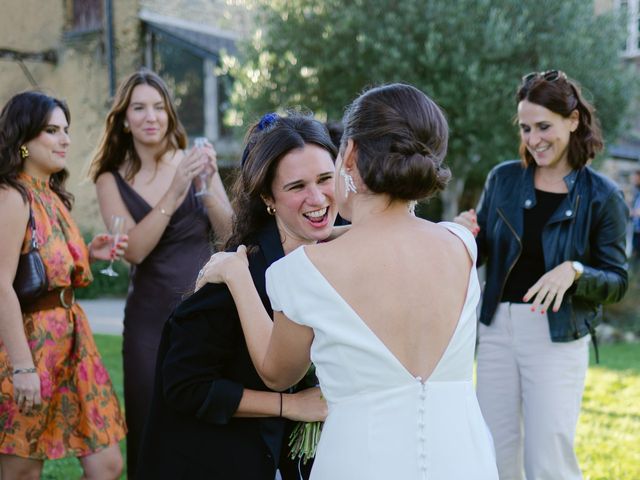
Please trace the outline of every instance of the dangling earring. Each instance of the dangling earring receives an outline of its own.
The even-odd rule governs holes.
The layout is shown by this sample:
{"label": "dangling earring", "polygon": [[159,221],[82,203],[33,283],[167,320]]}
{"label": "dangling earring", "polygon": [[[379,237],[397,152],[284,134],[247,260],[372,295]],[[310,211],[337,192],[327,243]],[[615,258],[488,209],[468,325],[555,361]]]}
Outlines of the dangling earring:
{"label": "dangling earring", "polygon": [[19,151],[20,151],[20,155],[23,160],[29,157],[29,152],[27,147],[25,146],[27,145],[21,145]]}
{"label": "dangling earring", "polygon": [[267,205],[266,209],[268,214],[272,216],[275,216],[276,212],[276,210],[273,206],[269,205]]}
{"label": "dangling earring", "polygon": [[357,190],[355,184],[353,180],[353,177],[342,168],[340,171],[340,175],[343,177],[345,185],[345,199],[348,198],[350,192],[357,193]]}
{"label": "dangling earring", "polygon": [[124,120],[123,125],[123,129],[124,133],[130,133],[130,129],[129,124],[127,120]]}

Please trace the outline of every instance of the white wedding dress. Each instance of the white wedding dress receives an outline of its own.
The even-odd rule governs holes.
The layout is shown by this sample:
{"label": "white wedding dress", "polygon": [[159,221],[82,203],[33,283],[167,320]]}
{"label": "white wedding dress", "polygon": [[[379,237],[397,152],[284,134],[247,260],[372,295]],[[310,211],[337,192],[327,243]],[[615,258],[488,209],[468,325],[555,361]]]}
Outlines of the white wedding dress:
{"label": "white wedding dress", "polygon": [[[476,334],[476,307],[481,295],[476,269],[472,268],[463,310],[449,344],[430,377],[424,381],[411,375],[408,371],[319,272],[301,247],[270,266],[267,272],[267,290],[274,310],[281,311],[292,321],[313,328],[315,336],[311,348],[311,359],[315,365],[322,392],[329,405],[329,413],[323,429],[311,476],[311,480],[473,480],[498,479],[492,440],[479,408],[472,381],[473,364]],[[443,221],[443,226],[462,239],[475,263],[476,245],[472,236],[465,227]]]}

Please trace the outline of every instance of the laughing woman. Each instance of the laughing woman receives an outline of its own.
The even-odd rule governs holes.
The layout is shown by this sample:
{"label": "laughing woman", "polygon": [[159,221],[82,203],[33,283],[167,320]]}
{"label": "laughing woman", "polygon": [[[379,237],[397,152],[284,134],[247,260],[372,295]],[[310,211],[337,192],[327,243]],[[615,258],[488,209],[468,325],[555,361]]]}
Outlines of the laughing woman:
{"label": "laughing woman", "polygon": [[[327,406],[316,387],[293,394],[273,392],[264,385],[251,362],[233,299],[225,286],[209,284],[180,305],[164,327],[157,364],[154,394],[139,461],[139,473],[141,479],[207,479],[214,478],[274,480],[284,434],[285,419],[311,421],[324,420]],[[249,260],[252,277],[266,309],[269,303],[265,290],[265,272],[268,266],[301,245],[312,244],[330,236],[336,213],[333,196],[335,148],[324,126],[308,117],[293,114],[285,118],[268,113],[248,134],[240,175],[235,186],[235,218],[232,236],[226,246],[232,250],[242,243],[250,246]]]}

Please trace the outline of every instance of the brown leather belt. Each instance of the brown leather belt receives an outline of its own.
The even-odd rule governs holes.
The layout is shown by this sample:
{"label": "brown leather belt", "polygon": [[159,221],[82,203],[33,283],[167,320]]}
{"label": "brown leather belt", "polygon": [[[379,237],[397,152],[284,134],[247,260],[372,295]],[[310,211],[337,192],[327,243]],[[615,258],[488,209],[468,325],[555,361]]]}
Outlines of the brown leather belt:
{"label": "brown leather belt", "polygon": [[21,306],[22,313],[26,314],[61,307],[69,310],[75,302],[75,298],[74,289],[71,287],[66,287],[64,288],[58,288],[47,292],[47,293],[26,305]]}

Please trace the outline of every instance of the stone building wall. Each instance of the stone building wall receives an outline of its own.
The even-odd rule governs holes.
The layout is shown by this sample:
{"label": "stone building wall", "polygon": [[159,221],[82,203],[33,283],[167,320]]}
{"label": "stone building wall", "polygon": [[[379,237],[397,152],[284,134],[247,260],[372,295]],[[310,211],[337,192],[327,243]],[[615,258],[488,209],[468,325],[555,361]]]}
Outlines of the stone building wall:
{"label": "stone building wall", "polygon": [[[66,100],[70,108],[72,120],[70,129],[72,144],[68,165],[70,176],[66,187],[75,195],[74,217],[83,230],[96,232],[104,229],[99,213],[93,184],[84,178],[87,168],[101,136],[104,119],[111,103],[109,87],[109,68],[106,50],[105,29],[84,33],[71,33],[69,29],[73,0],[2,0],[2,14],[0,18],[0,49],[10,49],[23,52],[55,50],[58,59],[56,64],[26,60],[24,64],[40,89],[49,94]],[[249,33],[250,13],[242,0],[113,0],[114,51],[116,86],[124,77],[144,64],[144,46],[138,12],[143,8],[161,15],[176,18],[242,34]],[[16,61],[0,57],[0,104],[4,104],[13,94],[32,88],[29,78]]]}
{"label": "stone building wall", "polygon": [[[68,0],[3,0],[3,11],[0,17],[0,49],[10,49],[22,52],[34,52],[56,50],[57,64],[25,60],[24,64],[40,89],[49,94],[67,100],[71,114],[71,148],[68,163],[70,174],[67,187],[75,196],[74,217],[84,231],[98,231],[104,228],[99,217],[93,184],[84,180],[84,172],[100,137],[104,120],[110,104],[108,60],[106,54],[104,29],[80,34],[69,32]],[[114,0],[114,23],[116,74],[119,79],[141,65],[139,22],[137,18],[139,0]],[[3,106],[13,94],[33,88],[29,79],[16,61],[2,58],[0,62],[0,102]]]}

